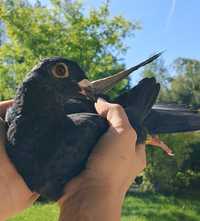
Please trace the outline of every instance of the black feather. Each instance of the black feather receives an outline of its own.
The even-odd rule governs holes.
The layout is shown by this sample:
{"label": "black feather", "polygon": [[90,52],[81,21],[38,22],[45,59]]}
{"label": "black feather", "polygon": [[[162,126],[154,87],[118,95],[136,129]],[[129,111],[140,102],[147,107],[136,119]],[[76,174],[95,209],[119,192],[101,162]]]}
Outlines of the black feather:
{"label": "black feather", "polygon": [[[189,108],[187,105],[171,104],[167,103],[169,104],[157,104],[153,105],[152,109],[145,118],[144,125],[143,123],[143,128],[147,133],[152,134],[168,133],[185,132],[200,130],[200,115],[198,111],[199,110]],[[135,104],[135,100],[142,100],[142,92],[138,93],[136,90],[137,86],[130,90],[118,96],[114,101],[115,102],[121,104],[123,107],[132,106]]]}
{"label": "black feather", "polygon": [[143,125],[147,128],[149,133],[152,134],[168,133],[185,132],[200,130],[200,115],[197,113],[190,112],[189,110],[183,111],[184,110],[180,110],[166,109],[166,110],[154,108],[146,119]]}

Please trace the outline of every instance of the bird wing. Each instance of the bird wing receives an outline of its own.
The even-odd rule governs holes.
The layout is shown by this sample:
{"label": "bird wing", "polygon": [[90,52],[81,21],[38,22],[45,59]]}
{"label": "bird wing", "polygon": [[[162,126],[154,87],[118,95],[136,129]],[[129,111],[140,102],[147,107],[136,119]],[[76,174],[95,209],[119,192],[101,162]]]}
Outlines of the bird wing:
{"label": "bird wing", "polygon": [[106,120],[97,114],[89,113],[76,113],[74,114],[70,114],[66,116],[66,122],[63,118],[64,126],[59,130],[55,131],[58,135],[56,142],[54,144],[54,154],[46,163],[43,169],[40,179],[40,186],[38,189],[34,189],[42,196],[49,200],[57,201],[63,194],[65,184],[69,182],[72,178],[78,175],[85,167],[88,158],[90,153],[94,147],[100,137],[107,129],[109,125]]}
{"label": "bird wing", "polygon": [[168,104],[162,103],[158,103],[160,104],[155,104],[153,107],[153,109],[160,110],[164,110],[175,111],[184,112],[193,113],[197,113],[198,111],[194,109],[192,109],[186,105],[185,104],[181,104],[167,103]]}
{"label": "bird wing", "polygon": [[[146,118],[144,124],[150,134],[167,133],[184,132],[191,131],[200,130],[200,115],[197,110],[190,109],[190,108],[185,105],[181,105],[170,103],[168,104],[157,104],[153,106],[151,111],[147,117]],[[139,103],[143,98],[143,92],[142,94],[140,89],[139,91],[138,85],[133,88],[115,98],[114,102],[118,103],[124,107],[128,107],[132,106],[134,107],[139,105],[135,105],[138,98],[140,98]],[[146,88],[147,87],[144,88],[144,92]]]}
{"label": "bird wing", "polygon": [[139,116],[143,116],[140,118],[144,119],[149,113],[156,100],[157,97],[160,90],[160,84],[156,82],[155,78],[144,78],[134,87],[128,91],[125,92],[114,99],[113,102],[117,103],[128,109],[132,109],[134,108],[137,112],[138,117]]}
{"label": "bird wing", "polygon": [[185,108],[178,105],[165,106],[163,105],[155,105],[152,109],[150,113],[145,120],[144,124],[145,126],[148,130],[150,134],[169,133],[182,132],[186,132],[200,130],[200,114],[196,113],[195,112]]}

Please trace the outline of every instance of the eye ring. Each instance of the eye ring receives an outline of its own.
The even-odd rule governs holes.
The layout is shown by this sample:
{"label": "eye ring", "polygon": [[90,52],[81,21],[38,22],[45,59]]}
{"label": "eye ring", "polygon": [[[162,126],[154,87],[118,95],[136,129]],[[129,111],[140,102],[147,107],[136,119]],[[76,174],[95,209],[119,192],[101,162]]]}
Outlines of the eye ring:
{"label": "eye ring", "polygon": [[67,78],[69,75],[69,71],[67,65],[63,63],[58,63],[53,67],[52,71],[53,75],[57,78]]}

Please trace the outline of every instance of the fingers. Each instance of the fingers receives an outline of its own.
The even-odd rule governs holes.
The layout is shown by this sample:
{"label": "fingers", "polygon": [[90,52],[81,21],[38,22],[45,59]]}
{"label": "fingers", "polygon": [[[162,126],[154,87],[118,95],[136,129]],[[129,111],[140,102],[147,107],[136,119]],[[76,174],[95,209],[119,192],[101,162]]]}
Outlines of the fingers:
{"label": "fingers", "polygon": [[13,103],[13,100],[9,100],[5,101],[1,101],[0,104],[0,117],[4,118],[7,110]]}
{"label": "fingers", "polygon": [[106,101],[101,98],[99,98],[95,104],[95,107],[98,114],[107,119],[111,126],[114,128],[118,131],[131,130],[135,133],[135,137],[136,135],[135,130],[133,129],[123,108],[118,104],[113,104]]}

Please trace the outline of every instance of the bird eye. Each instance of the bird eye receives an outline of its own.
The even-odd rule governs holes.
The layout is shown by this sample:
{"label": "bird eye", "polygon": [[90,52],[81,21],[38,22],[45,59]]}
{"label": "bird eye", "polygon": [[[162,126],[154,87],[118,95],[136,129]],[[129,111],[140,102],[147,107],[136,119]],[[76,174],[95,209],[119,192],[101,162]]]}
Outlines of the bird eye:
{"label": "bird eye", "polygon": [[56,64],[53,68],[52,72],[55,77],[58,78],[67,78],[69,75],[69,73],[67,65],[66,65],[63,63],[60,63]]}

